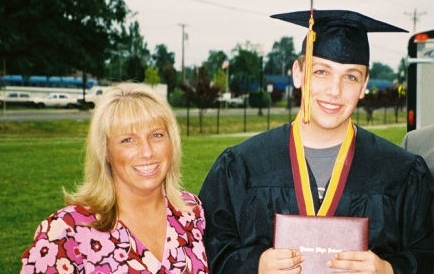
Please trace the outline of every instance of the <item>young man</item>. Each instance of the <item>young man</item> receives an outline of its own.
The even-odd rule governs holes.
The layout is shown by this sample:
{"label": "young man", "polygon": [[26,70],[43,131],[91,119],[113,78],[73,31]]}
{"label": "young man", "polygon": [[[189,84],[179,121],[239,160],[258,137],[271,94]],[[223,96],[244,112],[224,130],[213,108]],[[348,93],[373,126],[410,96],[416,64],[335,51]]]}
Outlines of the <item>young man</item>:
{"label": "young man", "polygon": [[[273,249],[273,222],[275,213],[326,216],[353,216],[369,218],[369,251],[346,251],[338,253],[325,267],[340,268],[347,272],[380,273],[431,273],[434,260],[434,243],[432,231],[430,208],[434,195],[433,179],[422,157],[410,154],[403,149],[355,125],[350,119],[359,99],[363,98],[369,78],[369,48],[367,31],[405,31],[398,28],[351,11],[326,11],[313,10],[315,36],[313,47],[313,57],[303,51],[302,57],[293,64],[292,73],[295,87],[302,89],[303,96],[301,109],[294,121],[260,134],[222,152],[207,175],[199,195],[203,203],[207,222],[205,242],[211,273],[302,273],[301,264],[305,258],[300,251],[288,249]],[[304,26],[308,25],[311,10],[277,15],[273,17]],[[335,189],[343,189],[340,195]]]}

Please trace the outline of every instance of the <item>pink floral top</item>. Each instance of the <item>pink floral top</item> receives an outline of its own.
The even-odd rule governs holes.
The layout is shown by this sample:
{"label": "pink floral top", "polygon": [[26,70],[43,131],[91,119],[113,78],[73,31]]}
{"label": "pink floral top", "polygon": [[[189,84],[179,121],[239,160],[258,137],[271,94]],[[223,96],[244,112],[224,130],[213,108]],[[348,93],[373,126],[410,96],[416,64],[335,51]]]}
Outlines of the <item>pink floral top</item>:
{"label": "pink floral top", "polygon": [[129,230],[120,220],[116,228],[108,232],[102,232],[85,225],[95,221],[95,216],[84,207],[72,205],[65,207],[50,216],[40,224],[35,234],[33,244],[22,254],[22,261],[23,265],[21,273],[102,273],[148,273],[169,274],[190,273],[194,274],[203,273],[209,273],[207,263],[204,246],[202,238],[205,226],[202,204],[196,196],[184,191],[184,198],[193,205],[197,205],[191,213],[176,211],[166,198],[167,223],[166,240],[162,263],[157,259]]}

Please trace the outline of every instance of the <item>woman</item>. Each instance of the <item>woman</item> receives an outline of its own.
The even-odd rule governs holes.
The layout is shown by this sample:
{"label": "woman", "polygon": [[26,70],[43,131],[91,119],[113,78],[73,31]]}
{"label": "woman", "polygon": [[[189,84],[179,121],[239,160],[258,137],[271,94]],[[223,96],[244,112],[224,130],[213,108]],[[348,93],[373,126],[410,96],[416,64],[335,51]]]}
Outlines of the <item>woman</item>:
{"label": "woman", "polygon": [[151,90],[139,84],[120,84],[107,93],[99,100],[94,112],[88,136],[85,169],[85,181],[75,193],[65,194],[67,206],[50,216],[39,225],[35,235],[33,244],[22,255],[22,273],[208,273],[207,261],[202,240],[205,224],[202,205],[196,195],[180,189],[180,171],[181,153],[180,136],[177,122],[170,107],[165,100]]}

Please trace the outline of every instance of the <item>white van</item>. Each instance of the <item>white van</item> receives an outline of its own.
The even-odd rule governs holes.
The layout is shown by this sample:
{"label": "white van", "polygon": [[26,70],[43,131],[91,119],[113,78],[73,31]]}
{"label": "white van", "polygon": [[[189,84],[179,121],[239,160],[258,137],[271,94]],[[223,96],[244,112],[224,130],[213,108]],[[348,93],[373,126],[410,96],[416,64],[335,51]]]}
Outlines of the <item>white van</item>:
{"label": "white van", "polygon": [[[83,104],[83,99],[78,99],[77,101],[81,108],[94,108],[100,96],[104,94],[106,92],[112,87],[110,86],[93,86],[86,95],[85,100],[85,104]],[[165,84],[159,84],[151,86],[151,85],[143,83],[140,84],[146,87],[150,88],[156,93],[161,96],[165,99],[167,99],[167,85]]]}
{"label": "white van", "polygon": [[90,108],[94,108],[97,101],[100,96],[104,94],[110,87],[111,86],[95,86],[91,88],[87,94],[86,92],[85,100],[85,105],[82,98],[77,100],[80,107]]}

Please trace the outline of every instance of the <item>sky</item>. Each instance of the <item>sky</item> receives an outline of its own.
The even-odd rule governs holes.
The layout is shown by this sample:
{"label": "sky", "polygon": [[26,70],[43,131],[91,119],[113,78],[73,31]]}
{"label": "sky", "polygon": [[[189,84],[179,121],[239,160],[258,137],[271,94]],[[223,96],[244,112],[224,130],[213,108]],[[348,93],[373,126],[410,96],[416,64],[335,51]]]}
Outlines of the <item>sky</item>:
{"label": "sky", "polygon": [[[270,15],[301,10],[309,10],[311,6],[311,1],[302,0],[154,0],[124,0],[130,10],[136,12],[134,19],[138,21],[148,49],[153,53],[157,44],[165,44],[169,52],[175,52],[175,68],[180,69],[182,61],[182,36],[183,28],[188,37],[184,42],[184,60],[185,66],[199,66],[208,58],[210,50],[217,51],[224,51],[231,59],[232,51],[238,44],[243,45],[248,42],[258,46],[259,52],[266,54],[271,51],[274,42],[279,42],[283,36],[293,37],[296,54],[301,50],[302,41],[307,32],[305,28],[276,19],[270,18]],[[370,63],[380,62],[389,66],[394,70],[398,68],[401,58],[407,57],[407,43],[413,33],[434,29],[434,0],[318,0],[313,2],[314,9],[345,9],[352,10],[381,21],[406,29],[410,33],[368,33],[371,54]]]}

